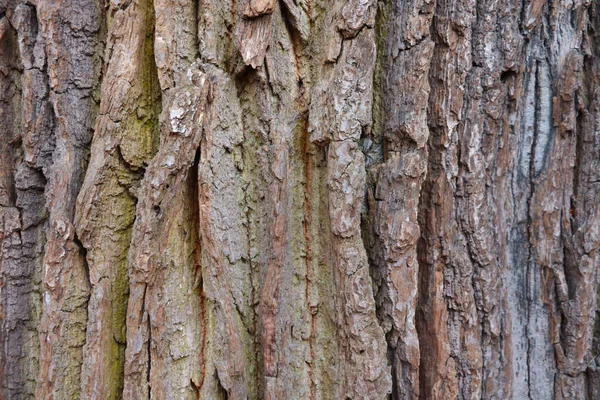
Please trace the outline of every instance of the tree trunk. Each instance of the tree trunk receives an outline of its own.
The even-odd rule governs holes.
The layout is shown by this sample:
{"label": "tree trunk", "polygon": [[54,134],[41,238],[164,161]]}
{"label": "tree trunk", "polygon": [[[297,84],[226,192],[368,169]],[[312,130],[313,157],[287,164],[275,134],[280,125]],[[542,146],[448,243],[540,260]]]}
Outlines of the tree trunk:
{"label": "tree trunk", "polygon": [[600,399],[600,318],[598,304],[600,260],[600,1],[471,0],[0,0],[0,398],[13,399],[594,399]]}

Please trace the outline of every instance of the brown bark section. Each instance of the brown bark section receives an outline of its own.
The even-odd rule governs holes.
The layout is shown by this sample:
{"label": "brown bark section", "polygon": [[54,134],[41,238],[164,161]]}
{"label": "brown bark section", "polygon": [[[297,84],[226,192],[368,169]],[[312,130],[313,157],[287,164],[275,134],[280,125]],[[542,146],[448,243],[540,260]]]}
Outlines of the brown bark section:
{"label": "brown bark section", "polygon": [[147,1],[136,1],[121,9],[112,8],[108,10],[112,22],[107,38],[108,59],[101,91],[102,95],[87,174],[78,198],[75,221],[79,238],[86,249],[91,289],[82,369],[86,372],[81,381],[82,397],[119,399],[123,389],[123,371],[126,341],[125,319],[129,289],[127,274],[127,256],[131,240],[139,182],[145,167],[155,153],[156,100],[160,99],[154,61],[153,42],[154,13],[152,4]]}
{"label": "brown bark section", "polygon": [[[31,137],[39,134],[52,117],[48,105],[42,110],[30,106],[24,109],[20,98],[24,93],[39,98],[47,95],[47,82],[42,81],[43,71],[32,68],[35,61],[37,67],[44,63],[43,56],[33,59],[33,50],[38,38],[34,9],[24,6],[15,10],[18,22],[15,28],[5,16],[0,21],[0,44],[2,53],[8,55],[0,60],[0,117],[5,122],[0,125],[0,158],[2,166],[0,173],[0,229],[1,299],[2,329],[0,335],[2,342],[2,384],[5,396],[31,398],[35,391],[36,372],[38,368],[39,342],[37,335],[40,307],[41,268],[43,261],[43,226],[46,215],[40,207],[44,203],[43,193],[45,182],[42,173],[24,163],[22,153],[17,151],[19,146],[18,132],[24,129]],[[27,54],[25,61],[30,69],[20,77],[18,72],[19,64],[18,56],[19,50]],[[38,141],[29,140],[30,149]],[[41,157],[35,158],[41,165],[45,160]],[[14,169],[3,167],[14,164]],[[26,351],[30,357],[22,357]],[[23,120],[18,117],[22,112]]]}
{"label": "brown bark section", "polygon": [[600,228],[600,49],[598,3],[515,0],[132,0],[98,1],[0,0],[0,380],[3,399],[88,399],[447,399],[583,399],[600,397],[600,329],[598,303]]}
{"label": "brown bark section", "polygon": [[79,394],[89,284],[83,250],[76,237],[73,222],[76,198],[83,179],[95,112],[92,90],[97,85],[98,65],[98,39],[101,17],[99,7],[93,2],[39,2],[2,4],[3,48],[3,92],[12,96],[2,105],[3,149],[10,150],[3,155],[2,171],[5,213],[2,246],[3,299],[3,395],[10,397],[68,398]]}
{"label": "brown bark section", "polygon": [[[218,134],[223,133],[216,122],[218,115],[215,108],[211,108],[210,117],[205,124],[205,129],[200,149],[200,156],[198,169],[199,231],[202,264],[201,275],[203,294],[206,298],[206,320],[218,327],[210,331],[205,324],[205,342],[209,345],[203,349],[204,375],[198,386],[201,399],[212,397],[221,387],[234,398],[248,398],[249,387],[246,376],[248,367],[242,340],[241,327],[236,318],[236,306],[228,271],[228,261],[220,249],[231,246],[221,232],[227,230],[222,219],[229,213],[235,224],[240,212],[235,205],[237,193],[224,193],[218,189],[221,183],[234,169],[222,155],[224,151],[219,142]],[[224,105],[225,97],[232,84],[218,71],[211,71],[213,80],[212,104]],[[220,193],[227,195],[227,204],[218,205],[215,198]]]}

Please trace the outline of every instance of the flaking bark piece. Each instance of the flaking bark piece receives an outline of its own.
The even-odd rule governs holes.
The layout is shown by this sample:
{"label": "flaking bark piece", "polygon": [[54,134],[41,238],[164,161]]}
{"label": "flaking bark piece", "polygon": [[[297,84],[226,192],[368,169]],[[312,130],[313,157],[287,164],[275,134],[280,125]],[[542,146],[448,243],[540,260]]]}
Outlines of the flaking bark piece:
{"label": "flaking bark piece", "polygon": [[243,16],[246,18],[255,18],[264,15],[272,14],[274,10],[275,6],[275,0],[249,0],[246,4],[243,9]]}

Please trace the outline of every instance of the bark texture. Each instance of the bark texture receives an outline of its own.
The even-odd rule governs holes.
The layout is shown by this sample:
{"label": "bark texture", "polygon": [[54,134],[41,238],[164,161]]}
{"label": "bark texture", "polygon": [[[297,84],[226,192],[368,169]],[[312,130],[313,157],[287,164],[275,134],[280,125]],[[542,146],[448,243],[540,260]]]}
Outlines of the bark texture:
{"label": "bark texture", "polygon": [[595,399],[600,398],[600,64],[600,1],[521,0],[0,0],[0,399]]}

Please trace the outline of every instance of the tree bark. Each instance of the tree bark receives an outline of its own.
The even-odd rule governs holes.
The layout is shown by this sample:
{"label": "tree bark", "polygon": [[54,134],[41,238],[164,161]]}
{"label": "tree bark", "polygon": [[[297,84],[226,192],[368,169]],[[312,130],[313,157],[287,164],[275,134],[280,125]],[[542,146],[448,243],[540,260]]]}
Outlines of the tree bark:
{"label": "tree bark", "polygon": [[600,1],[479,0],[0,0],[0,398],[16,399],[600,399],[600,312],[598,305],[600,258]]}

